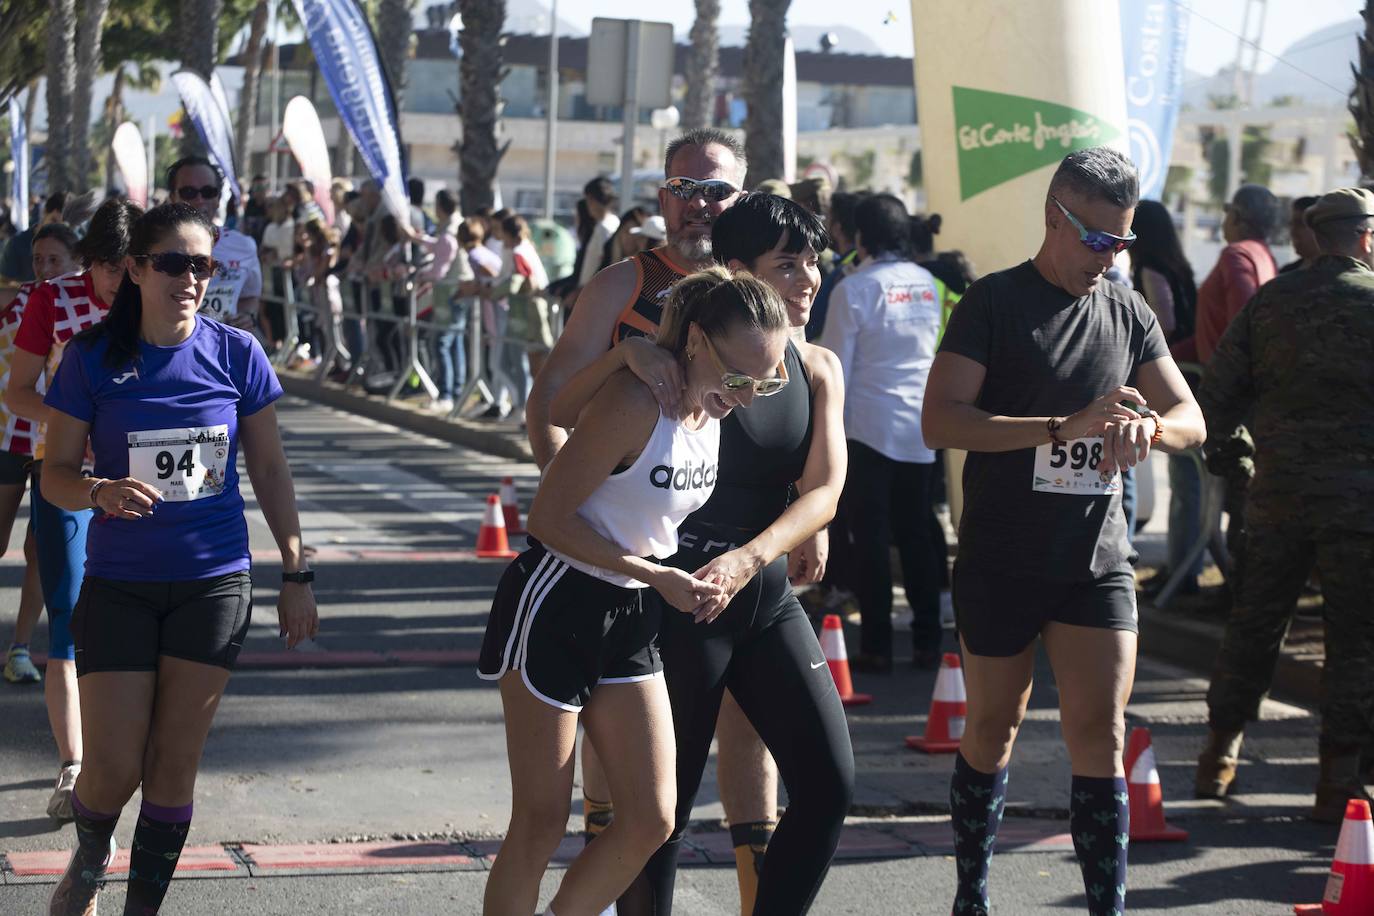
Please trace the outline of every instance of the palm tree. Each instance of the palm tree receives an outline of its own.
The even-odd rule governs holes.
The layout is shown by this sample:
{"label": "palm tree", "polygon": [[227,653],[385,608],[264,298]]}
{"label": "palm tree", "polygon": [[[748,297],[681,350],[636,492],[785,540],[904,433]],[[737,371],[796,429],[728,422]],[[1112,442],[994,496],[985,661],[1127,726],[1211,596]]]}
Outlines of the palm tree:
{"label": "palm tree", "polygon": [[182,66],[197,73],[209,81],[218,59],[218,25],[224,6],[224,0],[180,0],[179,11],[179,48]]}
{"label": "palm tree", "polygon": [[686,80],[687,88],[682,116],[682,126],[688,129],[709,126],[714,120],[715,85],[719,64],[717,24],[720,12],[720,0],[696,0],[696,17],[690,32],[690,44],[686,65]]}
{"label": "palm tree", "polygon": [[242,56],[244,68],[243,83],[239,98],[238,118],[235,127],[235,147],[240,159],[238,166],[240,178],[251,173],[251,143],[261,82],[263,53],[266,36],[269,10],[268,0],[258,0],[253,10],[248,37]]}
{"label": "palm tree", "polygon": [[743,90],[747,105],[745,140],[748,169],[745,181],[748,188],[766,179],[782,177],[783,172],[782,104],[783,59],[786,34],[786,16],[791,0],[750,0],[751,21],[743,61],[744,76]]}
{"label": "palm tree", "polygon": [[91,171],[92,155],[88,139],[91,117],[92,94],[96,78],[101,70],[101,44],[110,0],[81,0],[77,10],[75,58],[75,81],[70,132],[73,172],[79,181],[84,182]]}
{"label": "palm tree", "polygon": [[414,31],[413,22],[413,11],[416,0],[380,0],[377,6],[375,18],[377,34],[377,43],[383,66],[390,80],[399,112],[407,83],[407,63]]}
{"label": "palm tree", "polygon": [[1349,109],[1354,118],[1356,129],[1350,139],[1364,178],[1374,179],[1374,2],[1367,2],[1363,10],[1364,32],[1358,39],[1359,51],[1359,68],[1354,68],[1355,86],[1351,94]]}
{"label": "palm tree", "polygon": [[504,76],[502,34],[506,11],[506,0],[460,0],[464,26],[460,39],[462,52],[459,112],[464,130],[458,145],[460,161],[461,206],[464,213],[494,204],[496,174],[510,141],[498,144],[498,130],[501,105],[499,87]]}
{"label": "palm tree", "polygon": [[71,129],[76,78],[76,64],[74,50],[76,17],[75,0],[50,0],[47,39],[47,137],[45,154],[48,192],[81,189],[74,187],[71,157]]}

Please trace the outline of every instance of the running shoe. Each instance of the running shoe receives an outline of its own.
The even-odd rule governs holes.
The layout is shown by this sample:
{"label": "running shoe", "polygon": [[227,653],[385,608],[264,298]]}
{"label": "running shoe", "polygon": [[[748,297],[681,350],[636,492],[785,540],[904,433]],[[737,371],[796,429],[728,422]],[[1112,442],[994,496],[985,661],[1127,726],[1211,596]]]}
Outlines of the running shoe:
{"label": "running shoe", "polygon": [[54,791],[48,802],[47,809],[48,816],[60,822],[71,821],[73,816],[72,796],[75,784],[81,768],[81,763],[77,762],[65,765],[61,768]]}
{"label": "running shoe", "polygon": [[73,852],[69,865],[56,886],[49,903],[48,916],[97,916],[98,895],[104,880],[105,872],[115,853],[116,844],[112,836],[107,855],[96,870],[89,870],[81,860],[79,848]]}
{"label": "running shoe", "polygon": [[33,664],[29,650],[25,648],[10,648],[3,672],[4,680],[16,684],[41,682],[43,676]]}

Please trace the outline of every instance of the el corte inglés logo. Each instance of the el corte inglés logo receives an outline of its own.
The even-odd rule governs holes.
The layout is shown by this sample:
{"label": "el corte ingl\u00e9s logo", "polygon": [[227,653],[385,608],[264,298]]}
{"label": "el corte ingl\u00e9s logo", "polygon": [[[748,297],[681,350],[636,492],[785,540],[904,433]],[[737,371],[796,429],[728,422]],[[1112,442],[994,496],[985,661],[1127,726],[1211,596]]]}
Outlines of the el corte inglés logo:
{"label": "el corte ingl\u00e9s logo", "polygon": [[1092,114],[1054,103],[1025,97],[955,86],[952,90],[960,177],[961,200],[966,200],[982,192],[1047,165],[1056,163],[1071,151],[1109,143],[1121,135],[1118,128]]}

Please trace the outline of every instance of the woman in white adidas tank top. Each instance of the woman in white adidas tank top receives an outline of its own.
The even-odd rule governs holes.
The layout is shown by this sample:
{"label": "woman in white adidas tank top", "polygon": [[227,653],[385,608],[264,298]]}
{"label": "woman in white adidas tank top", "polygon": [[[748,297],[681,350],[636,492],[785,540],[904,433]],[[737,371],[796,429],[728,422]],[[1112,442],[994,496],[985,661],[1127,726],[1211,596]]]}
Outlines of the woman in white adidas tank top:
{"label": "woman in white adidas tank top", "polygon": [[661,415],[654,393],[628,371],[614,375],[582,412],[574,433],[546,470],[526,523],[536,542],[507,568],[495,597],[479,663],[480,677],[501,682],[513,790],[511,822],[486,888],[484,914],[528,916],[535,909],[541,876],[564,834],[569,813],[578,715],[604,763],[617,803],[617,819],[571,865],[546,913],[599,913],[617,899],[672,829],[675,803],[675,751],[671,713],[656,646],[659,602],[641,602],[641,589],[653,588],[677,611],[691,614],[720,592],[719,587],[655,562],[677,552],[677,524],[707,501],[715,483],[720,417],[786,385],[783,363],[788,322],[783,303],[770,285],[717,267],[688,277],[673,288],[657,342],[678,357],[685,380],[686,419]]}

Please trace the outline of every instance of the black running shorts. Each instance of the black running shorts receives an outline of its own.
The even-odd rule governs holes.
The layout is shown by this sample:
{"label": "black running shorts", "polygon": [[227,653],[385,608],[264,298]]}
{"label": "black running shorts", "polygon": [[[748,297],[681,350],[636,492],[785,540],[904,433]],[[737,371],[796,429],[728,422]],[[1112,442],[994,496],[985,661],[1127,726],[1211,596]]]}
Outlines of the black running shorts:
{"label": "black running shorts", "polygon": [[23,485],[29,480],[33,463],[31,456],[0,450],[0,485],[9,486]]}
{"label": "black running shorts", "polygon": [[251,575],[245,571],[205,579],[167,582],[122,581],[86,576],[72,618],[78,676],[95,672],[120,671],[156,671],[160,655],[232,669],[250,624],[252,600]]}
{"label": "black running shorts", "polygon": [[1068,582],[1003,575],[993,570],[974,569],[955,561],[952,582],[952,595],[958,631],[969,651],[977,656],[1006,657],[1016,656],[1036,639],[1047,622],[1057,622],[1071,625],[1138,632],[1137,606],[1134,575],[1129,569],[1112,572],[1096,580]]}
{"label": "black running shorts", "polygon": [[503,575],[494,598],[481,651],[478,676],[494,681],[513,669],[520,671],[524,684],[539,699],[562,710],[579,712],[599,684],[638,682],[661,676],[662,667],[656,643],[662,608],[657,600],[641,601],[642,590],[623,588],[572,568],[536,543],[512,562]]}

